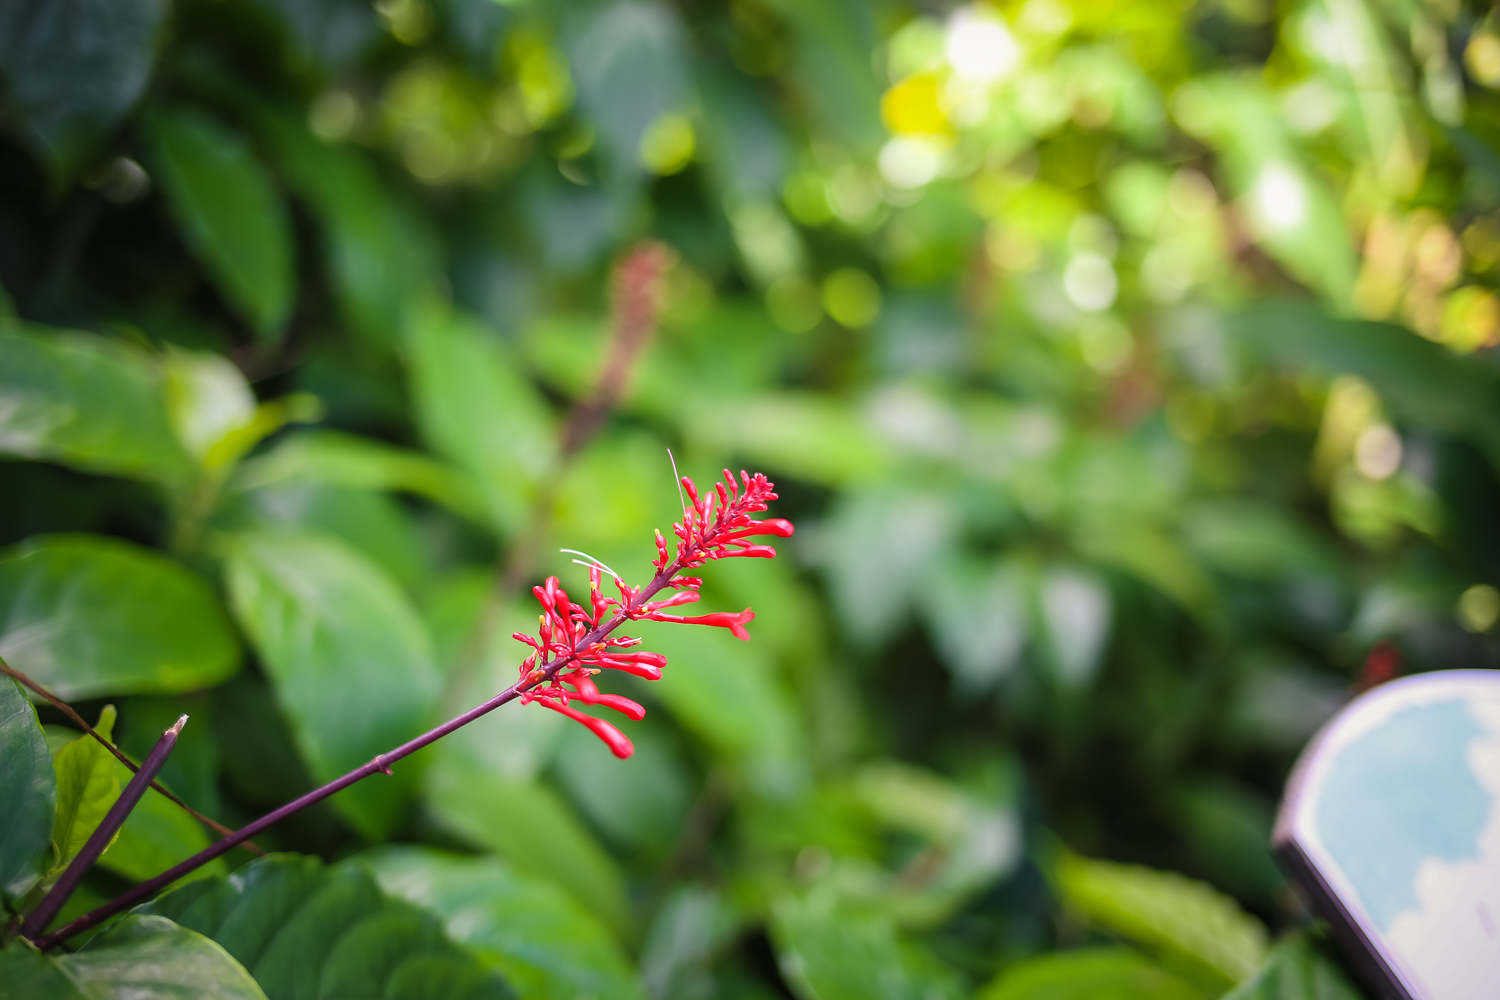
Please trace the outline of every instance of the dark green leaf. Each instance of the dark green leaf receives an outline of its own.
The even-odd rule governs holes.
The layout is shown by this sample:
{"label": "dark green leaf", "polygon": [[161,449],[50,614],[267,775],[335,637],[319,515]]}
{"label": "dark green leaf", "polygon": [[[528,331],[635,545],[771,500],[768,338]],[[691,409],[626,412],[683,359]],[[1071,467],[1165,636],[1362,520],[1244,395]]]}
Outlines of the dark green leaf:
{"label": "dark green leaf", "polygon": [[[117,761],[106,748],[91,736],[81,735],[61,748],[54,758],[56,778],[57,806],[51,835],[57,859],[53,871],[61,870],[82,848],[119,796],[120,784],[116,772]],[[111,738],[116,712],[112,705],[107,705],[94,728],[106,741]]]}
{"label": "dark green leaf", "polygon": [[211,996],[217,1000],[268,1000],[249,973],[214,942],[161,916],[130,916],[77,953],[46,957],[19,941],[0,952],[0,1000],[192,1000]]}
{"label": "dark green leaf", "polygon": [[880,917],[839,910],[831,897],[814,899],[783,899],[774,907],[771,928],[781,971],[798,996],[806,1000],[940,1000],[963,995],[953,973],[916,946],[900,940],[890,922]]}
{"label": "dark green leaf", "polygon": [[438,268],[436,242],[421,218],[387,190],[367,159],[351,147],[332,146],[316,140],[299,120],[267,114],[260,121],[275,150],[289,188],[309,205],[323,225],[323,250],[335,280],[335,293],[346,321],[357,331],[391,343],[397,342],[409,323],[413,310],[425,297]]}
{"label": "dark green leaf", "polygon": [[231,879],[218,877],[197,881],[172,891],[132,912],[163,915],[212,939],[252,973],[270,1000],[288,1000],[310,996],[382,997],[388,1000],[505,1000],[512,995],[504,980],[446,937],[438,917],[404,901],[386,897],[366,870],[351,864],[327,868],[317,858],[274,854],[250,864]]}
{"label": "dark green leaf", "polygon": [[97,535],[41,535],[0,555],[0,651],[11,663],[65,699],[105,694],[178,692],[213,686],[233,675],[239,666],[239,648],[231,626],[212,590],[200,579],[172,560],[133,544]]}
{"label": "dark green leaf", "polygon": [[83,470],[177,483],[189,476],[192,465],[172,431],[160,394],[160,376],[152,358],[138,348],[89,334],[32,327],[25,332],[0,332],[0,451],[26,457],[57,461]]}
{"label": "dark green leaf", "polygon": [[5,763],[0,769],[0,803],[5,803],[0,815],[0,893],[13,896],[25,892],[42,873],[51,843],[57,796],[56,779],[50,753],[35,710],[15,680],[0,677],[0,757]]}
{"label": "dark green leaf", "polygon": [[264,340],[277,338],[290,310],[294,293],[292,238],[287,211],[265,171],[242,138],[206,116],[194,112],[178,111],[156,113],[149,118],[158,168],[183,238],[229,303],[246,318]]}
{"label": "dark green leaf", "polygon": [[1205,1000],[1205,994],[1193,985],[1171,974],[1140,953],[1125,948],[1099,947],[1055,953],[1024,961],[1008,968],[977,995],[977,1000]]}
{"label": "dark green leaf", "polygon": [[[126,819],[115,842],[99,860],[99,865],[133,881],[142,881],[151,878],[209,846],[210,836],[204,826],[181,807],[149,787]],[[225,873],[226,869],[222,858],[211,861],[187,878]],[[116,778],[121,788],[130,781],[133,772],[115,759]]]}
{"label": "dark green leaf", "polygon": [[1262,967],[1252,977],[1225,996],[1222,1000],[1365,1000],[1365,994],[1352,984],[1341,964],[1321,937],[1298,933],[1279,943],[1273,950]]}
{"label": "dark green leaf", "polygon": [[155,55],[158,31],[168,6],[165,0],[12,0],[0,7],[0,69],[5,72],[11,104],[21,113],[24,136],[58,177],[65,179],[88,160],[139,99],[149,79]]}
{"label": "dark green leaf", "polygon": [[527,1000],[591,996],[603,1000],[639,1000],[644,994],[628,962],[608,930],[585,909],[549,883],[517,874],[495,859],[461,858],[422,848],[384,847],[357,857],[357,862],[371,868],[386,891],[440,914],[447,922],[450,934],[487,958],[496,961]]}
{"label": "dark green leaf", "polygon": [[[278,697],[303,755],[316,778],[327,782],[419,734],[429,722],[441,683],[427,630],[397,586],[380,568],[338,540],[310,532],[266,531],[236,535],[228,551],[227,582],[234,610],[274,680]],[[396,767],[395,776],[366,780],[332,800],[368,837],[385,837],[402,816],[404,798],[415,782],[416,768],[409,761]]]}
{"label": "dark green leaf", "polygon": [[[618,929],[625,926],[628,910],[624,881],[617,867],[564,802],[546,786],[483,770],[459,755],[445,754],[431,772],[428,784],[429,805],[441,823],[470,842],[497,851],[524,873],[553,881],[604,922]],[[515,703],[500,711],[536,711]]]}
{"label": "dark green leaf", "polygon": [[1258,919],[1242,911],[1234,900],[1199,882],[1175,873],[1064,854],[1058,861],[1053,875],[1063,901],[1099,924],[1171,959],[1209,988],[1227,989],[1251,973],[1266,959],[1268,935]]}

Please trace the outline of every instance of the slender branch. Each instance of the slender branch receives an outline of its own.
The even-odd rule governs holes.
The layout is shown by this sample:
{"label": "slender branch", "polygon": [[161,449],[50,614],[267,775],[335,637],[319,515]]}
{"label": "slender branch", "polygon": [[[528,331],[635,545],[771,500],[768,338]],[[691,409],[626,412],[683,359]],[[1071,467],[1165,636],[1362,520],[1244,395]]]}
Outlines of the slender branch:
{"label": "slender branch", "polygon": [[84,876],[107,847],[168,757],[188,716],[183,714],[172,727],[165,731],[147,758],[53,887],[23,922],[20,933],[27,938],[34,938],[50,924],[68,900]]}
{"label": "slender branch", "polygon": [[578,639],[570,654],[557,657],[510,686],[492,698],[346,774],[273,811],[155,877],[137,885],[110,902],[78,918],[56,932],[34,939],[35,947],[46,950],[128,908],[278,822],[375,773],[391,774],[390,765],[552,680],[558,672],[578,660],[627,620],[670,582],[682,567],[697,555],[703,544],[694,542],[681,548],[676,558],[664,567],[622,610]]}
{"label": "slender branch", "polygon": [[[114,745],[102,736],[75,710],[67,703],[23,672],[17,671],[0,658],[0,672],[16,680],[65,714],[84,732],[103,746],[133,773],[138,772],[139,768]],[[194,810],[156,781],[152,780],[149,786],[221,836],[231,836],[234,830]],[[259,857],[266,853],[251,841],[246,841],[243,846]]]}

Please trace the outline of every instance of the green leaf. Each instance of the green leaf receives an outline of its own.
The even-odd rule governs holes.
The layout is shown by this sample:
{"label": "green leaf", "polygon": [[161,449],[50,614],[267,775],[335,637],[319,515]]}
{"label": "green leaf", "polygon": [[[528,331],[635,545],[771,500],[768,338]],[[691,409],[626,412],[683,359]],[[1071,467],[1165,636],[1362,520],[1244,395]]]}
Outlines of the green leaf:
{"label": "green leaf", "polygon": [[[428,803],[439,823],[472,843],[498,851],[522,872],[553,881],[612,928],[624,928],[628,912],[624,881],[616,865],[558,795],[540,783],[503,776],[456,755],[446,755],[432,768],[427,784]],[[511,705],[501,711],[538,711],[536,707]]]}
{"label": "green leaf", "polygon": [[189,476],[192,464],[173,433],[160,393],[160,376],[152,358],[139,348],[93,335],[33,326],[22,332],[0,332],[0,451],[29,458],[52,460],[86,471],[177,483]]}
{"label": "green leaf", "polygon": [[1207,987],[1228,988],[1251,973],[1265,960],[1268,935],[1259,920],[1243,912],[1233,900],[1203,883],[1178,874],[1144,867],[1087,859],[1066,852],[1059,858],[1052,876],[1063,901],[1097,923],[1175,961]]}
{"label": "green leaf", "polygon": [[1043,955],[1010,966],[977,994],[977,1000],[1141,1000],[1204,1000],[1205,994],[1193,985],[1163,969],[1143,955],[1130,949],[1113,947],[1094,947]]}
{"label": "green leaf", "polygon": [[185,1000],[198,997],[212,997],[216,1000],[268,1000],[244,967],[212,941],[161,916],[129,916],[77,953],[46,957],[20,941],[0,951],[0,1000]]}
{"label": "green leaf", "polygon": [[240,489],[251,490],[278,484],[319,485],[355,490],[407,492],[444,505],[463,516],[484,522],[484,503],[473,483],[460,473],[419,452],[398,448],[380,441],[334,431],[320,430],[289,434],[271,450],[245,464],[237,481]]}
{"label": "green leaf", "polygon": [[1342,965],[1324,940],[1319,936],[1296,934],[1277,944],[1263,966],[1248,980],[1225,996],[1222,1000],[1365,1000],[1365,994],[1351,983]]}
{"label": "green leaf", "polygon": [[545,406],[532,384],[524,377],[516,357],[497,336],[474,321],[433,308],[411,327],[409,365],[418,424],[428,445],[471,474],[481,486],[493,525],[505,532],[519,531],[526,522],[536,483],[551,470],[557,439]]}
{"label": "green leaf", "polygon": [[419,592],[427,571],[427,557],[417,523],[396,499],[381,493],[332,487],[287,485],[258,490],[249,496],[250,506],[257,521],[264,525],[313,530],[338,538],[373,561],[410,592]]}
{"label": "green leaf", "polygon": [[[56,774],[57,806],[51,834],[57,859],[53,871],[61,870],[82,848],[119,796],[120,784],[116,772],[116,760],[105,747],[91,736],[83,735],[68,743],[58,752],[53,762]],[[115,707],[107,704],[94,728],[106,740],[110,739],[116,715]]]}
{"label": "green leaf", "polygon": [[954,974],[921,949],[898,938],[892,924],[884,918],[837,909],[831,895],[806,899],[784,898],[773,907],[771,931],[781,972],[795,993],[804,1000],[940,1000],[963,996]]}
{"label": "green leaf", "polygon": [[0,554],[0,655],[65,699],[109,694],[182,692],[216,685],[236,673],[240,662],[238,644],[229,621],[210,587],[179,564],[134,544],[100,536],[44,534]]}
{"label": "green leaf", "polygon": [[335,292],[345,320],[358,332],[393,345],[399,340],[439,270],[436,240],[423,218],[384,186],[369,160],[351,146],[332,146],[313,138],[300,118],[266,114],[259,121],[292,191],[310,206],[322,226],[323,251],[335,281]]}
{"label": "green leaf", "polygon": [[58,180],[65,180],[86,164],[142,95],[152,71],[160,25],[169,5],[163,0],[122,0],[116,3],[93,0],[14,0],[0,7],[0,68],[7,77],[9,102],[21,119],[23,139],[41,156]]}
{"label": "green leaf", "polygon": [[264,169],[241,137],[201,113],[188,111],[156,112],[149,120],[158,170],[182,236],[229,304],[245,317],[264,341],[277,339],[290,311],[294,293],[292,234],[287,211]]}
{"label": "green leaf", "polygon": [[164,916],[212,939],[251,973],[271,1000],[287,1000],[309,996],[383,997],[387,1000],[505,1000],[513,995],[503,979],[446,937],[438,917],[402,900],[386,897],[366,870],[350,863],[327,868],[318,858],[284,854],[257,859],[228,879],[219,877],[191,882],[131,912]]}
{"label": "green leaf", "polygon": [[518,874],[494,858],[460,858],[423,847],[385,847],[357,856],[355,862],[369,867],[387,892],[438,913],[447,921],[449,935],[498,964],[526,1000],[588,996],[604,1000],[640,1000],[644,995],[637,978],[613,936],[589,911],[547,882]]}
{"label": "green leaf", "polygon": [[[133,881],[145,881],[210,846],[211,840],[204,826],[181,807],[149,787],[126,819],[115,842],[99,860],[100,866]],[[196,878],[225,873],[227,869],[222,858],[217,858],[184,878]],[[122,787],[133,777],[132,772],[115,759],[116,778]]]}
{"label": "green leaf", "polygon": [[42,873],[51,840],[57,797],[57,783],[50,753],[35,710],[15,680],[0,677],[0,759],[6,763],[0,770],[0,803],[5,803],[0,815],[0,893],[13,896],[24,893]]}
{"label": "green leaf", "polygon": [[[232,607],[274,681],[279,701],[305,760],[318,780],[328,782],[421,733],[428,723],[442,683],[427,631],[411,605],[384,571],[340,541],[316,533],[266,530],[236,535],[229,545],[226,575]],[[332,801],[367,837],[384,838],[402,817],[405,797],[415,785],[416,767],[408,762],[396,766],[395,775],[359,782]]]}

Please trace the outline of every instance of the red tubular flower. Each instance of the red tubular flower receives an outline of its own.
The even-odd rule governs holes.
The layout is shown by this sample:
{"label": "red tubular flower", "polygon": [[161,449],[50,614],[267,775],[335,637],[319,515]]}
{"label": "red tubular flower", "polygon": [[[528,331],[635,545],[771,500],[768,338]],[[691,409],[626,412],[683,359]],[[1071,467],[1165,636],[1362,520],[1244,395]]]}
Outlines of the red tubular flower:
{"label": "red tubular flower", "polygon": [[[518,686],[523,703],[537,702],[586,726],[621,759],[633,754],[633,744],[612,724],[574,708],[571,701],[613,709],[638,722],[645,715],[644,707],[629,698],[600,692],[591,675],[609,668],[649,680],[659,680],[667,659],[656,653],[619,651],[640,644],[639,638],[609,636],[624,621],[643,620],[722,627],[743,641],[751,637],[744,626],[755,618],[751,608],[738,613],[718,612],[689,617],[667,613],[665,609],[698,602],[702,579],[679,574],[715,559],[742,557],[771,558],[777,553],[773,547],[745,540],[761,536],[790,537],[793,524],[780,518],[753,519],[778,497],[764,475],[741,472],[738,482],[727,468],[711,493],[702,493],[688,476],[679,480],[691,503],[684,505],[682,522],[672,525],[677,541],[674,554],[659,530],[656,534],[655,576],[644,587],[632,587],[611,572],[620,598],[605,597],[601,591],[601,564],[591,563],[588,608],[571,601],[555,576],[532,590],[543,609],[536,637],[517,632],[512,636],[535,650],[522,664]],[[651,598],[666,588],[677,592],[658,601]]]}

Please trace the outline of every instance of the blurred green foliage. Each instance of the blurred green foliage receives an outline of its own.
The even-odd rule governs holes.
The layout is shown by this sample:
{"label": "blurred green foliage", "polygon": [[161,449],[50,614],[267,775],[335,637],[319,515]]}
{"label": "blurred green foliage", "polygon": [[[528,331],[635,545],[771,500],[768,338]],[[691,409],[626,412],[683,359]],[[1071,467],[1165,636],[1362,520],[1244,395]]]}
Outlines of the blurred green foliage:
{"label": "blurred green foliage", "polygon": [[[301,854],[188,884],[100,940],[101,950],[157,947],[247,997],[254,988],[199,935],[213,937],[275,998],[396,954],[366,986],[400,993],[426,979],[477,995],[537,997],[1216,997],[1355,995],[1268,855],[1270,818],[1292,760],[1321,721],[1398,654],[1401,671],[1496,666],[1500,599],[1500,378],[1500,25],[1487,7],[1461,0],[1019,0],[1015,2],[320,0],[12,0],[0,9],[0,533],[0,654],[95,717],[118,715],[119,744],[139,759],[180,710],[194,717],[163,779],[193,807],[240,825],[511,683],[533,577],[583,582],[564,545],[644,579],[652,532],[678,516],[668,452],[700,482],[725,464],[767,472],[799,530],[773,564],[708,566],[706,603],[755,610],[754,641],[646,623],[645,642],[672,659],[663,682],[622,688],[651,708],[626,763],[553,714],[511,706],[270,832],[263,846]],[[25,823],[0,840],[6,906],[21,907],[92,825],[49,850],[55,798],[75,824],[118,794],[114,764],[41,705],[59,781],[32,768],[1,785]],[[575,457],[558,450],[568,413],[592,394],[611,345],[611,262],[643,238],[671,247],[656,330],[610,419]],[[66,918],[203,847],[207,835],[149,795]],[[284,944],[234,938],[196,899],[287,925]],[[98,965],[6,950],[7,974],[66,980]],[[41,761],[37,717],[7,693],[3,745]],[[281,879],[296,907],[261,913]]]}

